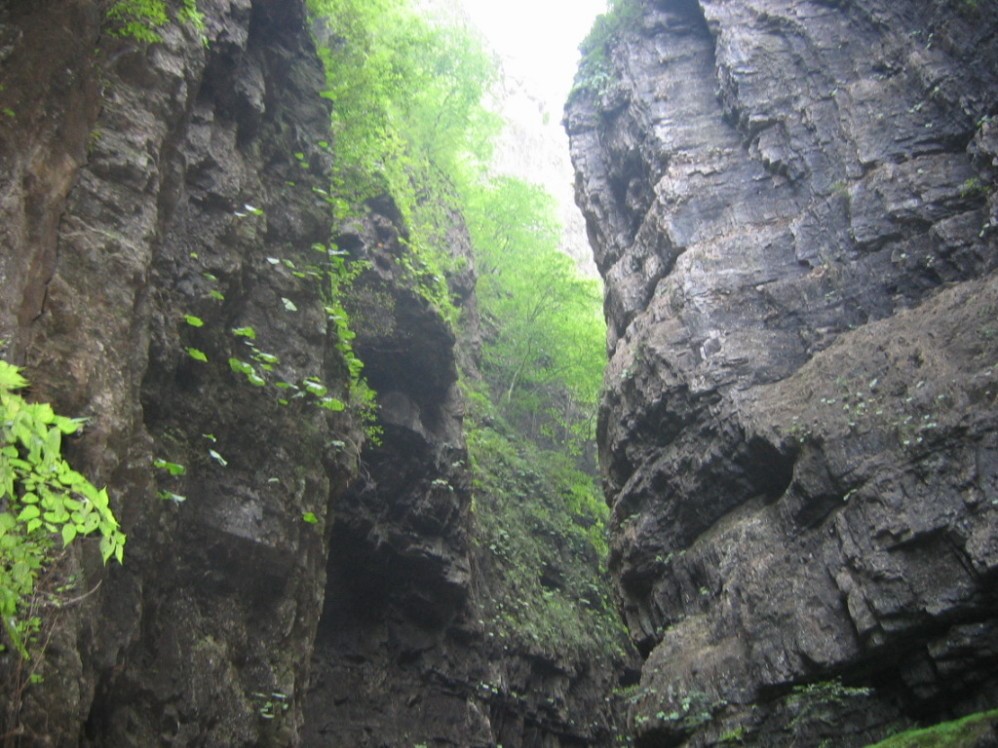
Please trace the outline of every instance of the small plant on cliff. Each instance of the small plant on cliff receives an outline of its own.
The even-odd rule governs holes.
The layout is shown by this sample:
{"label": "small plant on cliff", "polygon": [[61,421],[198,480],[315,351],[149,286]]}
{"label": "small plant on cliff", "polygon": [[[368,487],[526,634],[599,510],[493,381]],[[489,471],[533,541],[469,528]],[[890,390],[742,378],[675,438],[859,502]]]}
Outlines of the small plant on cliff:
{"label": "small plant on cliff", "polygon": [[47,403],[28,403],[17,392],[28,384],[17,367],[0,360],[0,614],[5,641],[27,659],[32,636],[40,630],[38,577],[59,553],[59,547],[66,547],[79,537],[94,534],[100,536],[100,551],[105,563],[111,558],[122,561],[125,538],[110,508],[106,489],[98,489],[64,460],[62,452],[62,437],[79,432],[82,421],[58,416]]}
{"label": "small plant on cliff", "polygon": [[642,9],[638,0],[608,0],[608,11],[597,17],[590,32],[579,46],[582,57],[570,97],[584,90],[590,90],[601,94],[610,83],[610,48],[614,40],[622,30],[636,25],[641,16]]}
{"label": "small plant on cliff", "polygon": [[[109,24],[111,35],[123,38],[129,38],[139,42],[150,44],[162,41],[162,37],[158,30],[170,22],[170,15],[166,0],[116,0],[107,11],[106,18]],[[203,16],[198,10],[196,0],[181,0],[174,14],[178,23],[189,24],[202,35],[204,30]]]}

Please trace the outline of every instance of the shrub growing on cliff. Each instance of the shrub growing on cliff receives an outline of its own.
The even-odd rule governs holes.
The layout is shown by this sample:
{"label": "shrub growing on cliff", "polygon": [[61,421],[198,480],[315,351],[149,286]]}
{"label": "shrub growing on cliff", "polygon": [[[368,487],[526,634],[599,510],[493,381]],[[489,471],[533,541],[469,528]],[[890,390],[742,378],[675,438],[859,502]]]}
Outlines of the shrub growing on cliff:
{"label": "shrub growing on cliff", "polygon": [[332,192],[341,198],[336,203],[340,219],[378,195],[389,195],[399,210],[408,232],[408,253],[398,261],[425,296],[452,320],[455,313],[444,277],[452,262],[446,248],[448,231],[459,208],[455,200],[455,185],[462,181],[469,164],[480,163],[487,157],[491,135],[497,130],[497,122],[480,103],[495,74],[495,63],[484,53],[480,44],[465,30],[432,24],[415,12],[406,0],[310,0],[309,7],[319,21],[319,50],[327,71],[327,88],[323,95],[332,102],[332,133],[336,157]]}
{"label": "shrub growing on cliff", "polygon": [[59,552],[58,538],[64,548],[80,536],[96,534],[100,537],[100,551],[105,562],[113,557],[122,562],[125,539],[110,508],[106,489],[98,489],[66,462],[61,453],[62,437],[78,432],[83,422],[56,415],[50,405],[28,403],[16,392],[28,385],[17,368],[0,360],[0,615],[7,641],[25,657],[29,656],[29,638],[42,625],[33,602],[39,591],[35,585],[39,575]]}
{"label": "shrub growing on cliff", "polygon": [[[170,15],[166,0],[116,0],[107,11],[106,17],[112,35],[123,38],[130,38],[143,43],[156,43],[163,40],[158,30],[170,22]],[[203,18],[197,7],[197,0],[181,0],[175,12],[175,18],[179,23],[192,25],[198,32],[202,32],[204,28]]]}
{"label": "shrub growing on cliff", "polygon": [[639,0],[608,0],[608,11],[597,17],[590,32],[580,45],[579,49],[582,55],[571,96],[583,90],[590,90],[601,93],[610,82],[609,60],[610,46],[623,29],[635,26],[640,19],[642,10]]}

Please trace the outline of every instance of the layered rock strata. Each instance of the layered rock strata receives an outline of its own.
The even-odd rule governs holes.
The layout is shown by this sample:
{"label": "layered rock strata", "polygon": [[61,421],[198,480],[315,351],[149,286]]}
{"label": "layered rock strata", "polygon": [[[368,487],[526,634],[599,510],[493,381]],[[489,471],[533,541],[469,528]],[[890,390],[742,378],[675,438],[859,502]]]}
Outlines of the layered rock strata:
{"label": "layered rock strata", "polygon": [[[75,465],[108,491],[128,538],[125,566],[102,569],[89,543],[61,570],[73,583],[72,606],[45,614],[55,624],[41,660],[42,683],[28,686],[13,654],[4,654],[4,691],[19,708],[7,712],[7,729],[32,745],[286,745],[298,742],[309,655],[323,600],[330,500],[345,489],[356,468],[356,451],[333,449],[331,441],[356,442],[359,433],[349,417],[333,415],[306,397],[281,406],[277,380],[302,386],[310,376],[344,400],[347,372],[320,294],[291,270],[314,262],[313,244],[329,241],[332,213],[316,191],[328,186],[327,157],[318,144],[327,134],[329,111],[319,96],[325,79],[308,36],[303,4],[216,0],[200,3],[206,28],[171,22],[158,30],[163,41],[152,45],[110,36],[101,4],[69,0],[51,3],[6,3],[0,12],[5,119],[0,127],[2,229],[0,336],[9,341],[8,358],[27,367],[35,398],[53,402],[61,412],[90,419],[82,439],[67,448]],[[255,386],[226,361],[272,366],[267,386]],[[154,468],[156,459],[184,467],[184,476]]]}
{"label": "layered rock strata", "polygon": [[[25,745],[151,746],[586,745],[607,738],[606,689],[613,676],[585,656],[489,640],[484,599],[493,596],[490,550],[476,545],[458,370],[474,377],[477,335],[468,240],[457,216],[447,244],[466,269],[447,278],[462,322],[457,325],[426,299],[406,263],[406,228],[390,199],[373,200],[359,220],[334,226],[330,204],[329,110],[303,1],[199,0],[205,28],[171,18],[154,44],[113,36],[105,2],[0,3],[0,335],[4,358],[26,368],[34,399],[52,402],[59,412],[90,419],[83,435],[65,446],[70,462],[108,492],[128,538],[124,566],[101,567],[95,543],[85,542],[59,559],[43,583],[64,605],[46,612],[37,684],[14,653],[0,653],[0,736]],[[340,301],[348,310],[367,379],[378,392],[379,443],[368,440],[355,408],[337,412],[337,401],[349,402],[350,367],[337,318]],[[367,264],[345,302],[324,274],[328,250]],[[555,548],[543,573],[558,577],[557,564],[575,562],[567,548]]]}
{"label": "layered rock strata", "polygon": [[630,724],[640,745],[706,745],[736,739],[763,745],[862,744],[911,719],[935,719],[995,704],[997,485],[998,309],[995,93],[998,89],[998,8],[973,2],[803,2],[795,0],[643,0],[639,20],[607,43],[607,60],[580,79],[567,111],[578,194],[606,287],[611,356],[598,429],[605,486],[613,511],[611,566],[628,629],[646,658]]}

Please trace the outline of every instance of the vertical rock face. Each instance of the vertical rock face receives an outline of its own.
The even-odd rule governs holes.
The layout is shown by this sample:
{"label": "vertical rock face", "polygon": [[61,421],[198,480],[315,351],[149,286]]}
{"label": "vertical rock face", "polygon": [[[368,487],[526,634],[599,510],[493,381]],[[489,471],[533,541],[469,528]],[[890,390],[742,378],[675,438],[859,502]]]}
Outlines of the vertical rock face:
{"label": "vertical rock face", "polygon": [[[404,255],[402,219],[390,220],[393,211],[382,206],[382,213],[352,226],[336,240],[338,246],[370,265],[358,279],[348,305],[357,333],[356,349],[365,362],[365,377],[378,392],[380,436],[364,449],[360,478],[335,509],[324,610],[313,656],[314,674],[308,700],[306,746],[411,745],[444,739],[451,744],[490,745],[491,733],[487,712],[471,685],[483,667],[480,635],[470,611],[471,573],[468,543],[470,484],[462,426],[463,404],[457,385],[458,344],[451,326],[420,293],[394,260]],[[469,302],[475,279],[471,271],[447,279],[463,305]],[[451,251],[470,259],[469,243],[455,231]]]}
{"label": "vertical rock face", "polygon": [[[4,103],[11,112],[0,127],[3,233],[0,337],[10,341],[10,357],[26,366],[37,397],[92,421],[69,455],[96,482],[108,485],[128,539],[125,566],[103,574],[89,547],[65,564],[77,579],[74,605],[59,615],[42,664],[43,684],[29,688],[9,727],[42,745],[288,745],[298,740],[310,650],[323,595],[330,500],[346,488],[357,458],[330,445],[358,441],[350,418],[330,415],[311,394],[280,405],[280,380],[301,388],[310,376],[342,398],[348,375],[314,283],[293,272],[314,262],[312,246],[330,238],[330,210],[313,190],[329,186],[320,142],[328,131],[328,111],[319,96],[324,78],[307,33],[303,4],[216,0],[199,4],[205,15],[204,37],[190,25],[167,23],[160,44],[146,45],[107,36],[100,4],[69,1],[50,3],[5,3],[2,12]],[[226,362],[232,357],[254,367],[271,384],[255,386]],[[5,694],[20,694],[16,663],[7,654]],[[182,477],[153,468],[157,458],[185,467]]]}
{"label": "vertical rock face", "polygon": [[885,723],[963,712],[995,703],[995,583],[998,559],[998,394],[996,126],[991,119],[998,82],[998,7],[974,2],[804,2],[796,0],[644,0],[640,21],[610,43],[607,85],[582,80],[567,115],[579,200],[607,287],[610,363],[598,429],[605,483],[613,511],[612,570],[630,633],[646,657],[631,724],[643,745],[700,744],[737,737],[765,744],[859,744],[885,732]]}
{"label": "vertical rock face", "polygon": [[[474,277],[467,238],[456,218],[449,243],[462,269],[447,279],[463,324],[456,325],[425,299],[404,263],[406,227],[388,199],[373,200],[363,220],[333,227],[329,185],[329,111],[320,94],[325,83],[301,0],[199,0],[204,32],[174,19],[158,30],[161,42],[148,45],[108,34],[107,2],[0,2],[0,339],[4,358],[27,368],[33,399],[52,402],[61,413],[90,419],[84,434],[65,447],[72,464],[108,491],[128,538],[124,566],[101,567],[95,543],[82,542],[55,563],[42,585],[69,605],[45,611],[39,683],[31,683],[15,653],[0,653],[0,734],[36,746],[346,746],[430,744],[552,746],[598,744],[608,732],[605,696],[615,660],[489,640],[484,620],[494,558],[476,541],[458,372],[474,377],[476,350]],[[368,441],[355,409],[337,410],[349,396],[350,366],[335,314],[341,301],[349,313],[365,375],[378,393],[380,442]],[[323,261],[333,233],[337,252],[366,263],[347,300],[333,297]],[[556,578],[574,554],[567,544],[552,551],[550,568],[528,570]]]}
{"label": "vertical rock face", "polygon": [[[472,476],[463,427],[465,408],[457,376],[476,377],[474,274],[470,243],[457,216],[448,244],[463,269],[447,278],[459,311],[461,336],[419,292],[394,259],[404,255],[404,227],[387,204],[367,220],[350,224],[336,240],[337,246],[370,265],[357,280],[348,305],[365,374],[378,393],[380,438],[363,449],[359,478],[333,509],[325,604],[312,657],[312,678],[305,709],[303,744],[312,748],[442,745],[482,748],[498,745],[557,748],[562,745],[603,745],[608,739],[610,713],[606,701],[620,656],[577,642],[540,642],[524,633],[517,638],[496,635],[500,586],[511,582],[499,572],[501,550],[490,546],[481,516],[501,511],[481,505],[498,500],[481,488],[476,491],[477,513],[472,511]],[[518,572],[559,577],[574,564],[596,566],[596,559],[556,536],[543,539],[548,548],[536,566]],[[546,527],[540,523],[526,531],[543,534]]]}

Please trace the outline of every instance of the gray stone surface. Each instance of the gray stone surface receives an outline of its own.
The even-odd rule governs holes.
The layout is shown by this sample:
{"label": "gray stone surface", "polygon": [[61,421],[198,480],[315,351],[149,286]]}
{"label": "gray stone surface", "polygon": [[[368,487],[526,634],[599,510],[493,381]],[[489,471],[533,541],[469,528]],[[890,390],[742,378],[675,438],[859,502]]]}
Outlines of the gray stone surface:
{"label": "gray stone surface", "polygon": [[826,735],[790,708],[806,696],[799,687],[843,678],[848,694],[817,701],[840,730],[836,745],[860,744],[884,732],[889,721],[944,716],[998,701],[993,678],[996,479],[996,236],[994,95],[998,88],[998,9],[987,3],[667,1],[643,3],[641,22],[609,42],[609,84],[582,86],[569,104],[567,119],[580,203],[606,284],[611,355],[598,431],[606,489],[613,511],[612,569],[628,628],[647,657],[631,725],[641,745],[710,744],[735,730],[759,744],[818,744]]}

